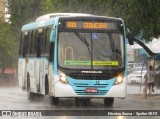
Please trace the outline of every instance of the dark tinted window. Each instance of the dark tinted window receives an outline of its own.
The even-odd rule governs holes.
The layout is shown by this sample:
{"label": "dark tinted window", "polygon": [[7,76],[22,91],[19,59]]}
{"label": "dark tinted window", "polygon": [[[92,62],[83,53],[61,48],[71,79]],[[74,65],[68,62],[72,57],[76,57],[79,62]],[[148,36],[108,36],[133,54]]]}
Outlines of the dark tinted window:
{"label": "dark tinted window", "polygon": [[30,32],[24,32],[22,36],[22,56],[25,57],[27,56],[25,55],[29,55],[30,41],[30,35],[29,37]]}

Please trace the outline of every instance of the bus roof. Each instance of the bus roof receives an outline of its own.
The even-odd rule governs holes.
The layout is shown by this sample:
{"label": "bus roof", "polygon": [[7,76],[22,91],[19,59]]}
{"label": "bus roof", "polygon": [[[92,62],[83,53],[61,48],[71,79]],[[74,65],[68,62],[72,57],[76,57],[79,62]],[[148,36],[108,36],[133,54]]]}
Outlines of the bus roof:
{"label": "bus roof", "polygon": [[113,19],[117,20],[121,20],[123,19],[114,17],[102,16],[98,16],[89,14],[77,13],[52,13],[48,14],[38,17],[35,22],[30,23],[25,25],[22,27],[22,31],[25,31],[38,28],[41,27],[53,25],[55,21],[55,18],[60,17],[72,17],[76,16],[81,17],[79,16],[90,17],[105,18]]}
{"label": "bus roof", "polygon": [[47,19],[49,20],[39,22],[35,22],[27,24],[22,27],[22,31],[30,30],[31,29],[35,29],[39,27],[48,26],[53,25],[55,20],[53,19]]}
{"label": "bus roof", "polygon": [[94,16],[90,14],[78,13],[51,13],[49,14],[48,14],[41,16],[36,19],[36,22],[42,21],[52,18],[59,17],[72,16]]}

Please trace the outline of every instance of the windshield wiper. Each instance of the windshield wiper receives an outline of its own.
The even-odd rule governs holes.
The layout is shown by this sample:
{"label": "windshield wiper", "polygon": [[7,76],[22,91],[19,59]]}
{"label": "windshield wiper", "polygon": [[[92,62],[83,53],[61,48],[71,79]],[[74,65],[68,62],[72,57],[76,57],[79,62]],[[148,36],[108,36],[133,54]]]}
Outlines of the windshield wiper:
{"label": "windshield wiper", "polygon": [[91,52],[89,48],[89,44],[84,36],[80,35],[79,32],[75,32],[75,35],[87,46],[89,54],[91,54]]}
{"label": "windshield wiper", "polygon": [[110,47],[111,45],[112,52],[120,55],[121,54],[119,49],[115,48],[114,40],[112,36],[110,35],[112,34],[108,34],[110,42]]}

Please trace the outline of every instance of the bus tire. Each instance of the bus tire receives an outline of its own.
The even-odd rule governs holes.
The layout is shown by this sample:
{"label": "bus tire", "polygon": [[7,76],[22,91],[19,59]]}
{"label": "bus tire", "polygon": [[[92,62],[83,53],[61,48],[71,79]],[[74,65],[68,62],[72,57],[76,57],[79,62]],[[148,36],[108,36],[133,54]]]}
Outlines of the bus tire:
{"label": "bus tire", "polygon": [[55,106],[59,105],[59,98],[57,97],[51,97],[51,105],[57,105]]}
{"label": "bus tire", "polygon": [[29,101],[34,101],[35,99],[35,94],[31,92],[30,81],[29,75],[27,75],[27,96]]}
{"label": "bus tire", "polygon": [[104,105],[107,107],[112,107],[114,102],[114,98],[105,98],[104,101]]}

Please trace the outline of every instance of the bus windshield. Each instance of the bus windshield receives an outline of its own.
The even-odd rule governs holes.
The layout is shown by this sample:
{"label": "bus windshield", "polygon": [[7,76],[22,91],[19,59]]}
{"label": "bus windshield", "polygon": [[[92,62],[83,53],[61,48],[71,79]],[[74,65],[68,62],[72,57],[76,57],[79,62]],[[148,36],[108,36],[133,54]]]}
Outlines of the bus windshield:
{"label": "bus windshield", "polygon": [[63,68],[74,69],[91,69],[104,70],[109,69],[107,70],[114,69],[120,69],[124,67],[124,44],[123,35],[119,33],[113,32],[101,32],[97,31],[91,32],[78,32],[78,30],[74,31],[59,32],[58,52],[58,65]]}

